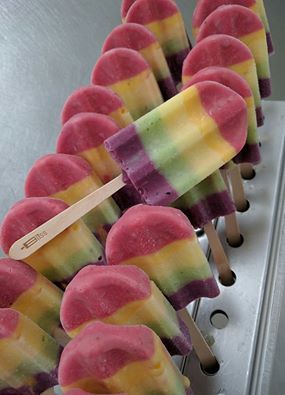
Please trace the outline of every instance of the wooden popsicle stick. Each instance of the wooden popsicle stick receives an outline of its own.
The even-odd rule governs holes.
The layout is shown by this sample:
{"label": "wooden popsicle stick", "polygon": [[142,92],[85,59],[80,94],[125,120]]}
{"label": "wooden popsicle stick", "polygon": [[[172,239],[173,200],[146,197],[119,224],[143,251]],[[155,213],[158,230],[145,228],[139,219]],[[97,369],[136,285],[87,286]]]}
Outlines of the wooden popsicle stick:
{"label": "wooden popsicle stick", "polygon": [[255,171],[253,165],[250,163],[242,163],[244,164],[240,164],[241,175],[243,178],[244,179],[249,180],[253,179],[255,175]]}
{"label": "wooden popsicle stick", "polygon": [[191,316],[186,308],[178,311],[180,318],[184,321],[188,328],[191,338],[193,345],[193,347],[200,362],[203,367],[206,368],[212,367],[218,364],[217,360],[213,353],[199,329]]}
{"label": "wooden popsicle stick", "polygon": [[225,225],[226,233],[227,240],[230,246],[235,247],[237,247],[241,245],[242,241],[242,236],[241,236],[239,224],[236,215],[235,211],[234,213],[228,215],[224,217],[225,221]]}
{"label": "wooden popsicle stick", "polygon": [[11,247],[9,251],[9,255],[12,259],[19,260],[25,259],[66,229],[83,216],[106,199],[125,186],[122,175],[119,176],[71,206],[34,230],[15,242]]}
{"label": "wooden popsicle stick", "polygon": [[204,230],[207,236],[213,257],[214,262],[216,266],[221,281],[223,285],[232,285],[234,281],[233,274],[231,270],[228,258],[222,245],[220,239],[214,226],[211,221],[204,226]]}
{"label": "wooden popsicle stick", "polygon": [[237,211],[243,212],[247,210],[248,208],[248,201],[247,201],[244,189],[243,181],[241,177],[240,168],[238,165],[234,165],[230,170],[229,168],[229,175],[231,183],[232,189],[232,194],[233,198]]}
{"label": "wooden popsicle stick", "polygon": [[62,346],[65,347],[70,340],[71,340],[70,338],[62,328],[56,328],[52,333],[57,342]]}

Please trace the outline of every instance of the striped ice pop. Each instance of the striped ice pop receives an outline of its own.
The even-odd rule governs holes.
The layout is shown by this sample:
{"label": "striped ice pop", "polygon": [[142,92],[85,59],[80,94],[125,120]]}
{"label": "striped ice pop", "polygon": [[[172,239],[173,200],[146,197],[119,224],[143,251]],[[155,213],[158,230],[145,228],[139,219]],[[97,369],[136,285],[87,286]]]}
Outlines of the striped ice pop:
{"label": "striped ice pop", "polygon": [[249,8],[259,16],[263,23],[266,33],[268,52],[270,54],[274,52],[273,44],[264,5],[262,0],[198,0],[193,15],[192,20],[193,36],[197,37],[200,27],[206,18],[214,11],[219,7],[223,5],[240,5]]}
{"label": "striped ice pop", "polygon": [[[60,199],[70,205],[75,203],[103,185],[97,175],[92,171],[92,167],[84,159],[74,155],[60,154],[48,154],[37,160],[30,170],[26,178],[25,185],[25,191],[26,197],[44,197],[48,196]],[[120,214],[120,210],[112,198],[109,198],[88,213],[82,218],[85,223],[92,232],[97,237],[104,243],[107,233],[112,225],[118,218]]]}
{"label": "striped ice pop", "polygon": [[265,29],[259,17],[251,10],[245,7],[237,5],[226,5],[220,7],[210,14],[201,25],[197,39],[197,43],[209,36],[217,34],[224,34],[232,36],[238,39],[247,45],[255,59],[261,98],[265,98],[271,96],[271,85],[269,59],[268,55]]}
{"label": "striped ice pop", "polygon": [[[17,394],[26,395],[38,395],[47,389],[57,384],[57,370],[61,348],[52,337],[51,337],[31,320],[15,310],[7,308],[0,308],[0,379],[7,383],[11,387],[18,391]],[[3,388],[0,393],[7,395],[11,393],[9,388]]]}
{"label": "striped ice pop", "polygon": [[213,35],[206,38],[197,44],[192,50],[185,60],[183,66],[182,79],[184,86],[198,71],[211,66],[217,66],[229,68],[242,76],[246,80],[250,87],[254,97],[256,110],[257,122],[258,126],[263,125],[263,120],[264,118],[261,106],[261,101],[256,70],[256,67],[254,59],[248,47],[239,40],[230,36],[220,34],[222,35]]}
{"label": "striped ice pop", "polygon": [[63,294],[61,290],[39,273],[38,273],[31,267],[21,261],[17,261],[7,258],[2,258],[0,261],[0,308],[13,308],[28,317],[49,334],[55,338],[59,332],[60,324],[60,307]]}
{"label": "striped ice pop", "polygon": [[180,310],[199,297],[215,297],[220,293],[206,258],[199,244],[194,230],[187,217],[175,208],[154,206],[138,205],[128,209],[112,228],[107,238],[106,247],[106,256],[108,265],[136,265],[147,273],[169,300],[176,310]]}
{"label": "striped ice pop", "polygon": [[156,79],[164,100],[167,100],[177,94],[177,90],[169,69],[165,56],[159,43],[151,31],[150,31],[142,25],[134,23],[126,23],[115,28],[107,37],[103,45],[102,52],[104,53],[115,48],[127,48],[135,50],[139,52],[149,64]]}
{"label": "striped ice pop", "polygon": [[141,324],[150,327],[161,339],[171,355],[187,355],[192,350],[191,341],[187,327],[164,296],[156,286],[142,270],[135,266],[117,265],[119,266],[90,266],[82,269],[69,284],[65,291],[60,314],[62,324],[66,332],[72,337],[76,336],[82,329],[91,322],[99,321],[110,324],[119,325],[130,325]]}
{"label": "striped ice pop", "polygon": [[199,82],[206,81],[215,81],[224,85],[236,92],[244,99],[247,105],[248,123],[247,141],[241,151],[233,160],[237,163],[250,163],[254,165],[260,163],[261,159],[259,144],[259,139],[257,131],[257,124],[255,110],[254,99],[250,88],[245,79],[235,72],[229,69],[221,67],[215,67],[215,66],[201,70],[191,78],[189,82],[185,86],[188,87]]}
{"label": "striped ice pop", "polygon": [[191,47],[185,28],[183,18],[179,9],[175,2],[171,0],[136,0],[134,4],[129,9],[126,18],[126,23],[138,23],[143,25],[154,33],[163,50],[173,77],[176,83],[181,82],[181,74],[183,62],[189,52]]}
{"label": "striped ice pop", "polygon": [[163,99],[154,75],[150,67],[143,57],[136,51],[126,48],[116,48],[107,52],[100,56],[92,72],[91,81],[93,84],[105,86],[111,89],[120,96],[126,105],[132,117],[137,119],[162,103]]}
{"label": "striped ice pop", "polygon": [[62,124],[65,124],[70,118],[79,113],[87,112],[103,114],[111,117],[121,129],[122,128],[130,124],[133,120],[122,100],[118,95],[111,90],[105,87],[93,85],[79,88],[72,93],[67,99],[62,109],[61,118]]}
{"label": "striped ice pop", "polygon": [[[203,82],[191,87],[177,95],[107,140],[105,144],[110,153],[120,164],[126,176],[141,194],[144,200],[149,204],[168,205],[212,173],[236,155],[241,149],[245,142],[247,127],[247,114],[245,102],[241,97],[231,90],[219,84],[212,82]],[[208,160],[202,161],[201,156]]]}
{"label": "striped ice pop", "polygon": [[[105,115],[93,113],[79,113],[71,118],[64,124],[57,141],[57,152],[65,154],[77,155],[82,157],[86,160],[103,183],[106,183],[120,174],[121,170],[117,164],[113,159],[103,144],[104,140],[118,132],[119,128],[111,118]],[[113,198],[122,210],[141,202],[140,196],[136,190],[130,184],[114,195]]]}
{"label": "striped ice pop", "polygon": [[144,326],[115,326],[99,322],[90,324],[79,333],[65,348],[62,354],[59,366],[59,382],[64,393],[73,388],[79,388],[90,393],[106,393],[125,392],[129,395],[147,395],[151,394],[170,395],[186,395],[189,387],[189,380],[182,376],[178,369],[174,364],[158,336],[150,329]]}
{"label": "striped ice pop", "polygon": [[[24,261],[45,276],[51,281],[64,287],[74,276],[81,268],[89,264],[103,264],[103,249],[101,245],[82,221],[78,221],[30,256]],[[67,208],[67,204],[60,200],[51,198],[27,198],[15,204],[8,212],[4,218],[2,223],[0,235],[0,243],[5,254],[8,254],[9,250],[13,243]],[[45,236],[45,234],[39,234],[24,244],[26,249]]]}

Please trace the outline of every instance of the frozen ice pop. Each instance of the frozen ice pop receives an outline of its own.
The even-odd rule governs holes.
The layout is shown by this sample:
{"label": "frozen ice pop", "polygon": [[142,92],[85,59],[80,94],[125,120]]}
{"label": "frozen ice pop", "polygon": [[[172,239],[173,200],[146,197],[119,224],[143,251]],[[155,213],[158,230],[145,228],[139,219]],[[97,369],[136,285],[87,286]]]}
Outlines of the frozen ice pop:
{"label": "frozen ice pop", "polygon": [[160,44],[163,50],[173,77],[176,83],[181,82],[181,74],[183,62],[191,48],[190,42],[187,35],[182,15],[175,2],[171,0],[136,0],[134,4],[129,9],[126,18],[126,22],[131,23],[131,22],[141,24],[153,32]]}
{"label": "frozen ice pop", "polygon": [[[61,199],[69,205],[73,204],[95,190],[101,187],[102,183],[97,175],[92,171],[92,167],[84,159],[74,155],[60,154],[48,154],[37,160],[28,173],[25,183],[25,193],[27,197],[45,197],[47,196]],[[120,210],[112,198],[110,198],[88,213],[82,218],[85,223],[92,232],[97,237],[104,243],[107,233],[112,225],[118,218],[120,214]]]}
{"label": "frozen ice pop", "polygon": [[102,86],[91,85],[89,86],[81,87],[74,91],[67,99],[62,109],[61,118],[62,124],[65,124],[70,118],[79,113],[87,112],[103,114],[111,117],[121,129],[122,128],[130,124],[133,120],[129,112],[125,106],[121,98],[115,93],[112,90]]}
{"label": "frozen ice pop", "polygon": [[[195,85],[177,95],[132,124],[105,141],[105,145],[114,158],[118,161],[125,175],[141,194],[143,198],[148,204],[157,205],[168,205],[211,174],[238,153],[244,145],[247,127],[247,114],[245,102],[241,97],[231,90],[215,82],[203,82]],[[201,155],[207,159],[203,164],[201,160]]]}
{"label": "frozen ice pop", "polygon": [[122,22],[124,23],[129,9],[133,4],[136,0],[122,0],[121,9],[121,14]]}
{"label": "frozen ice pop", "polygon": [[224,85],[236,92],[244,99],[247,105],[248,123],[247,141],[241,151],[233,160],[237,163],[250,163],[254,165],[259,163],[261,159],[259,144],[259,139],[257,131],[257,125],[255,111],[254,99],[250,88],[245,79],[235,72],[226,68],[213,66],[201,70],[192,77],[185,86],[188,87],[199,82],[206,81],[215,81]]}
{"label": "frozen ice pop", "polygon": [[[101,245],[82,221],[78,221],[30,256],[24,261],[45,276],[51,281],[64,287],[82,267],[91,264],[103,264],[103,249]],[[0,244],[5,254],[8,254],[10,248],[14,242],[38,227],[64,210],[68,208],[67,204],[60,200],[51,198],[27,198],[15,204],[7,213],[2,223],[0,235]],[[23,248],[27,249],[34,244],[46,236],[44,233],[37,235],[25,243]]]}
{"label": "frozen ice pop", "polygon": [[[57,370],[61,349],[54,339],[28,318],[15,310],[8,308],[0,308],[0,379],[16,390],[18,394],[27,395],[37,395],[49,388],[57,384]],[[1,393],[7,395],[11,393],[9,388],[2,389]]]}
{"label": "frozen ice pop", "polygon": [[261,19],[263,23],[264,27],[266,31],[266,37],[267,41],[268,53],[274,52],[272,40],[269,26],[263,2],[263,0],[198,0],[198,1],[193,14],[192,21],[193,33],[196,38],[198,34],[200,27],[206,18],[214,11],[219,7],[223,5],[240,5],[249,8],[258,15]]}
{"label": "frozen ice pop", "polygon": [[93,84],[105,86],[111,89],[120,96],[126,105],[132,117],[137,119],[162,103],[163,99],[154,75],[150,67],[141,54],[134,50],[126,48],[116,48],[107,52],[100,56],[92,71],[91,80]]}
{"label": "frozen ice pop", "polygon": [[[220,293],[206,258],[201,249],[194,230],[187,217],[175,208],[143,205],[138,205],[128,209],[112,228],[107,238],[106,247],[106,258],[109,265],[123,264],[128,265],[136,265],[146,272],[169,300],[176,310],[182,309],[194,300],[200,297],[215,297]],[[128,239],[128,243],[122,241]]]}
{"label": "frozen ice pop", "polygon": [[135,266],[117,265],[119,266],[90,266],[82,269],[69,284],[65,291],[60,313],[62,325],[67,333],[72,337],[76,336],[82,329],[91,322],[99,321],[116,325],[129,325],[142,324],[152,328],[161,339],[171,355],[187,355],[192,350],[191,341],[187,327],[182,320],[178,318],[177,314],[173,308],[157,287],[142,270]]}
{"label": "frozen ice pop", "polygon": [[238,39],[247,45],[255,59],[261,98],[269,97],[271,93],[271,89],[270,70],[265,31],[262,23],[260,19],[254,12],[247,8],[239,5],[226,5],[218,8],[209,15],[201,25],[197,39],[197,43],[209,36],[217,34],[224,34],[232,36]]}
{"label": "frozen ice pop", "polygon": [[200,42],[194,47],[185,60],[183,66],[182,79],[184,86],[198,71],[211,66],[217,66],[229,68],[242,76],[246,80],[250,87],[254,97],[256,110],[257,122],[258,126],[263,125],[263,120],[264,118],[261,106],[261,101],[256,70],[256,67],[254,59],[248,47],[239,40],[231,36],[219,34],[221,35],[213,35],[206,38]]}
{"label": "frozen ice pop", "polygon": [[171,395],[186,395],[189,387],[189,380],[182,376],[178,369],[174,364],[158,336],[150,328],[143,326],[117,326],[99,322],[90,324],[79,333],[65,348],[60,359],[59,370],[59,382],[64,393],[73,388],[78,388],[93,393],[103,393],[126,392],[130,395],[146,395],[150,394]]}
{"label": "frozen ice pop", "polygon": [[118,26],[108,35],[103,45],[102,52],[104,53],[115,48],[129,48],[138,51],[144,58],[150,66],[158,84],[164,100],[167,100],[177,94],[177,90],[169,69],[165,56],[159,43],[151,31],[150,31],[142,25],[134,23],[128,23]]}
{"label": "frozen ice pop", "polygon": [[16,261],[8,258],[2,258],[0,261],[0,308],[13,308],[28,317],[48,333],[52,336],[58,339],[62,334],[60,324],[60,307],[63,294],[61,290],[39,273],[38,273],[31,267],[20,261]]}
{"label": "frozen ice pop", "polygon": [[[104,146],[104,140],[118,132],[119,128],[111,118],[105,115],[93,113],[79,113],[74,116],[64,124],[57,141],[57,152],[65,154],[78,155],[82,157],[86,160],[103,183],[110,181],[121,173],[121,169],[113,159]],[[125,187],[120,191],[112,196],[122,210],[141,202],[140,194],[130,185]]]}

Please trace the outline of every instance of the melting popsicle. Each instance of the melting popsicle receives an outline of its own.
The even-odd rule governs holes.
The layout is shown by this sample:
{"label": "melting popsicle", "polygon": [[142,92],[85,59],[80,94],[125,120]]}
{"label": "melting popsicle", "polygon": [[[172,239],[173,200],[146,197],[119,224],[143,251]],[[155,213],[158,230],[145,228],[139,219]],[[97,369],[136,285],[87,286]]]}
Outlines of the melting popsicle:
{"label": "melting popsicle", "polygon": [[151,328],[161,339],[171,355],[187,355],[192,350],[188,329],[182,320],[178,318],[177,313],[156,286],[142,270],[135,266],[90,266],[82,269],[66,288],[61,307],[61,322],[66,332],[72,337],[76,336],[82,329],[91,322],[99,321],[116,325],[129,325],[142,324]]}
{"label": "melting popsicle", "polygon": [[141,24],[153,32],[160,44],[163,50],[173,77],[177,85],[181,80],[181,74],[183,62],[191,49],[191,45],[185,29],[183,18],[179,9],[175,2],[171,0],[136,0],[134,4],[129,8],[126,18],[126,23],[136,23]]}
{"label": "melting popsicle", "polygon": [[198,0],[198,1],[193,14],[192,21],[193,33],[196,38],[198,34],[200,27],[206,18],[214,11],[219,7],[223,5],[240,5],[249,8],[259,16],[263,23],[266,33],[268,52],[270,54],[274,52],[273,44],[272,40],[269,26],[263,2],[263,0]]}
{"label": "melting popsicle", "polygon": [[133,122],[132,118],[120,97],[110,89],[102,86],[91,85],[89,86],[79,88],[72,93],[67,99],[62,109],[61,118],[62,124],[65,124],[70,118],[79,113],[87,112],[103,114],[111,117],[121,129]]}
{"label": "melting popsicle", "polygon": [[164,100],[167,100],[177,94],[177,90],[161,47],[159,43],[151,31],[150,31],[142,25],[134,23],[128,23],[117,26],[107,37],[102,48],[102,53],[115,48],[129,48],[138,51],[144,58],[150,66],[158,84]]}
{"label": "melting popsicle", "polygon": [[65,345],[68,339],[64,334],[60,325],[60,307],[63,294],[61,290],[39,273],[38,273],[31,267],[20,261],[16,261],[8,258],[2,258],[0,261],[0,308],[13,308],[28,317],[49,334],[57,339],[58,342]]}
{"label": "melting popsicle", "polygon": [[229,68],[242,76],[246,80],[250,87],[254,96],[257,120],[258,126],[262,126],[264,117],[261,106],[261,101],[256,70],[256,67],[254,59],[248,47],[239,40],[231,36],[219,34],[221,35],[213,35],[206,38],[200,42],[194,47],[185,60],[183,66],[182,79],[184,86],[198,71],[211,66],[217,66]]}
{"label": "melting popsicle", "polygon": [[153,73],[150,67],[141,54],[131,49],[125,48],[115,48],[101,55],[94,67],[91,77],[91,82],[94,84],[105,86],[111,89],[120,96],[126,105],[132,117],[137,119],[162,103],[163,99]]}
{"label": "melting popsicle", "polygon": [[[224,34],[232,36],[238,39],[247,45],[255,59],[261,98],[265,98],[271,96],[271,89],[270,70],[265,31],[262,23],[259,17],[251,10],[245,7],[237,5],[226,5],[220,7],[210,14],[201,25],[197,39],[197,43],[209,36],[217,34]],[[219,22],[223,20],[223,24]]]}
{"label": "melting popsicle", "polygon": [[[89,163],[93,170],[103,183],[106,183],[119,175],[121,170],[117,163],[113,160],[103,144],[105,139],[113,135],[119,131],[119,128],[112,119],[105,115],[93,113],[79,113],[71,118],[64,124],[57,141],[57,152],[60,153],[81,156]],[[123,210],[133,205],[141,202],[140,196],[135,189],[130,185],[125,187],[113,196],[114,199],[121,209]]]}
{"label": "melting popsicle", "polygon": [[189,380],[182,375],[172,361],[158,336],[150,329],[144,326],[115,326],[99,322],[90,324],[79,333],[65,348],[60,359],[59,370],[59,382],[64,393],[73,388],[78,388],[93,393],[105,393],[126,392],[130,395],[145,395],[153,393],[158,393],[162,395],[182,395],[189,394]]}
{"label": "melting popsicle", "polygon": [[[102,183],[97,175],[92,171],[92,167],[82,158],[73,155],[59,154],[48,154],[37,160],[30,170],[26,178],[25,185],[25,193],[27,197],[45,197],[47,196],[61,199],[69,205],[73,204],[95,190],[101,187]],[[81,218],[92,232],[97,237],[104,243],[107,233],[112,225],[119,217],[120,211],[114,201],[110,198]]]}
{"label": "melting popsicle", "polygon": [[[187,217],[175,208],[154,206],[138,205],[128,209],[112,228],[107,238],[106,247],[106,256],[108,265],[136,265],[146,272],[168,299],[176,310],[182,309],[194,300],[200,297],[214,298],[220,293],[206,258],[201,249],[194,230]],[[127,236],[128,243],[123,243]]]}
{"label": "melting popsicle", "polygon": [[[45,276],[51,281],[58,284],[63,287],[68,283],[81,268],[89,264],[103,264],[103,249],[101,245],[82,221],[77,221],[56,237],[24,260],[28,264]],[[67,204],[60,200],[51,198],[26,198],[13,205],[4,218],[2,223],[0,235],[0,244],[5,254],[8,254],[11,247],[15,241],[19,239],[68,208]],[[34,237],[30,239],[23,245],[23,249],[28,249],[35,244],[45,237],[45,233],[37,233]]]}
{"label": "melting popsicle", "polygon": [[[54,339],[28,318],[15,310],[7,308],[1,308],[0,311],[0,379],[7,383],[11,387],[18,391],[17,394],[30,395],[38,395],[47,389],[57,384],[57,370],[61,349]],[[11,393],[9,388],[3,388],[0,393],[7,395]]]}

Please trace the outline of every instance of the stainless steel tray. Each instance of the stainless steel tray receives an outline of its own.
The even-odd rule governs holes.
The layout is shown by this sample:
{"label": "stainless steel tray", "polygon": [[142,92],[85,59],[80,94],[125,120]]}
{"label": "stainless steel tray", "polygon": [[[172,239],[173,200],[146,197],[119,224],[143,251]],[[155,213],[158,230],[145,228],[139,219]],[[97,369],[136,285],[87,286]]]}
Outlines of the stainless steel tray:
{"label": "stainless steel tray", "polygon": [[[253,180],[245,182],[245,187],[250,206],[248,212],[237,214],[245,241],[240,248],[232,248],[224,243],[237,279],[233,287],[225,287],[220,284],[221,295],[213,300],[202,299],[189,308],[196,320],[198,325],[210,343],[215,354],[220,363],[219,373],[211,376],[204,373],[201,369],[199,362],[194,354],[185,359],[176,359],[185,375],[190,378],[195,395],[280,395],[285,393],[285,378],[283,372],[285,364],[285,342],[283,336],[285,325],[284,291],[285,285],[284,205],[285,183],[284,160],[285,102],[265,102],[264,106],[266,117],[266,124],[260,131],[263,161],[257,168],[257,174]],[[215,328],[211,322],[211,316],[216,312],[224,312],[228,318],[227,326],[222,329]],[[219,219],[217,226],[221,238],[225,241],[224,222]],[[201,238],[203,248],[207,249],[207,243]]]}

